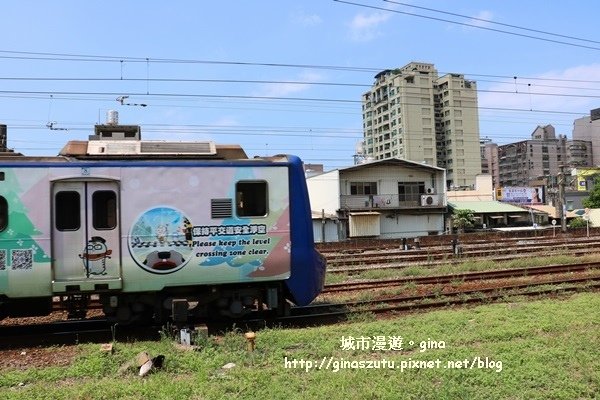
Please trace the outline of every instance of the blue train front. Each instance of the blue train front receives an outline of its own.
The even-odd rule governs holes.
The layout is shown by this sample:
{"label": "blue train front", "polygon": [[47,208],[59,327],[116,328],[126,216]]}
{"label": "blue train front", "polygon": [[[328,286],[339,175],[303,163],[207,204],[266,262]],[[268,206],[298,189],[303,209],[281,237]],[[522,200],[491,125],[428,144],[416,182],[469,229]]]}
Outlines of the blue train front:
{"label": "blue train front", "polygon": [[193,142],[152,142],[114,137],[120,126],[103,127],[111,133],[86,142],[70,142],[56,158],[13,156],[0,158],[0,221],[6,221],[0,232],[0,316],[23,316],[47,314],[53,308],[53,298],[61,298],[73,315],[84,315],[90,300],[98,298],[107,316],[123,323],[146,319],[165,320],[185,309],[186,316],[218,316],[239,317],[256,310],[283,314],[290,304],[307,305],[318,295],[323,287],[325,263],[314,247],[308,195],[301,161],[292,155],[249,160],[239,147]]}

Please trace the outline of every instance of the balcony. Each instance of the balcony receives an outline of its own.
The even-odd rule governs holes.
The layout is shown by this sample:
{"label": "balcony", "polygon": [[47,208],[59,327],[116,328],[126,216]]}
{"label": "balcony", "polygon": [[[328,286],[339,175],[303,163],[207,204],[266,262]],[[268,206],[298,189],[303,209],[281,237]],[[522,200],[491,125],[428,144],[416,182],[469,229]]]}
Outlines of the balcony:
{"label": "balcony", "polygon": [[401,209],[429,209],[444,208],[443,195],[437,194],[422,194],[411,196],[403,195],[401,200],[399,194],[381,194],[379,195],[342,195],[340,199],[342,209],[353,210]]}

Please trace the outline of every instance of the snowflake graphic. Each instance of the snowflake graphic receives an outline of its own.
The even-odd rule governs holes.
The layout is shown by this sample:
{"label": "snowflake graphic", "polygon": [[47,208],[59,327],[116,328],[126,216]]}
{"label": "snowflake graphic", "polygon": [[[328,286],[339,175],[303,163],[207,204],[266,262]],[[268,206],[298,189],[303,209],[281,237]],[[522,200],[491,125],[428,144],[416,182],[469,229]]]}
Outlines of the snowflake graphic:
{"label": "snowflake graphic", "polygon": [[289,242],[284,246],[284,250],[285,250],[289,253],[291,253],[291,242]]}
{"label": "snowflake graphic", "polygon": [[255,271],[263,271],[265,268],[263,264],[262,263],[261,261],[260,264],[255,267]]}
{"label": "snowflake graphic", "polygon": [[24,243],[22,239],[19,239],[17,242],[17,244],[21,247],[23,244]]}
{"label": "snowflake graphic", "polygon": [[35,255],[36,254],[38,249],[39,249],[34,243],[31,247],[32,253]]}
{"label": "snowflake graphic", "polygon": [[15,233],[13,229],[8,229],[7,232],[10,236],[13,236],[14,234]]}

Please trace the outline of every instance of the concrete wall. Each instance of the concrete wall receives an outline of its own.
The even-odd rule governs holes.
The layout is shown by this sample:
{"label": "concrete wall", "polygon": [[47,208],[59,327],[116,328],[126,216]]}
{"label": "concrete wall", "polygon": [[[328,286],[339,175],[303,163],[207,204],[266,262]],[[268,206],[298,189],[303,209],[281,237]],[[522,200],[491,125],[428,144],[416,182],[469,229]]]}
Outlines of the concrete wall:
{"label": "concrete wall", "polygon": [[307,184],[312,212],[313,211],[320,212],[324,209],[327,214],[337,215],[337,211],[340,207],[339,170],[335,170],[308,178],[307,179]]}

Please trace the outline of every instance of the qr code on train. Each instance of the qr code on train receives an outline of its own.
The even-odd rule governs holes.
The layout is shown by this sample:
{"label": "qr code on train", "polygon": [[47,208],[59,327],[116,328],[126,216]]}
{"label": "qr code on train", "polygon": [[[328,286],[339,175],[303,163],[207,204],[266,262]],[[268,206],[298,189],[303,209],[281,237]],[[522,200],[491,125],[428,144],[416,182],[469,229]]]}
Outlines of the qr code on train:
{"label": "qr code on train", "polygon": [[6,250],[0,250],[0,270],[5,270],[6,268]]}
{"label": "qr code on train", "polygon": [[12,270],[19,269],[28,269],[32,268],[32,261],[33,253],[31,249],[26,250],[12,250]]}

